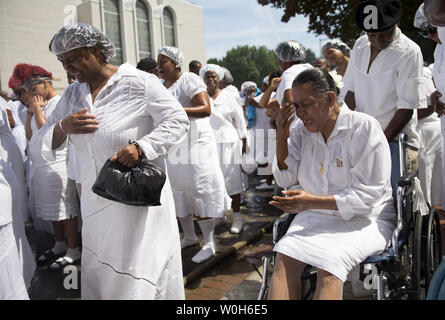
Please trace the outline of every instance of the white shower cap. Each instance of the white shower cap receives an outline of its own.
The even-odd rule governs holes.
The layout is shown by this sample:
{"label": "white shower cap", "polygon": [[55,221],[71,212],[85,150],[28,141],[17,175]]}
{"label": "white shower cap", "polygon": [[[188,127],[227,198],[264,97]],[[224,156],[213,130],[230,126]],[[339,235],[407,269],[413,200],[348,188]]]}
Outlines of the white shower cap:
{"label": "white shower cap", "polygon": [[56,56],[78,48],[87,47],[92,47],[97,44],[104,55],[107,61],[116,55],[116,53],[114,45],[106,35],[96,28],[90,25],[82,23],[76,23],[60,29],[53,38],[50,44],[50,49]]}
{"label": "white shower cap", "polygon": [[244,82],[241,86],[241,92],[245,94],[247,94],[247,89],[250,87],[255,87],[255,89],[257,88],[257,84],[255,82],[251,81],[248,81]]}
{"label": "white shower cap", "polygon": [[414,25],[416,28],[420,28],[426,23],[430,24],[426,18],[424,12],[424,4],[422,3],[418,9],[415,15],[414,21]]}
{"label": "white shower cap", "polygon": [[218,65],[214,64],[208,64],[200,68],[200,76],[204,81],[205,75],[208,71],[212,71],[216,73],[219,79],[219,80],[223,80],[225,74],[223,69]]}
{"label": "white shower cap", "polygon": [[294,40],[288,40],[279,43],[276,48],[275,51],[276,56],[281,60],[285,62],[302,61],[306,58],[306,51],[304,47],[298,42]]}
{"label": "white shower cap", "polygon": [[174,61],[176,65],[177,65],[182,69],[184,61],[184,57],[182,53],[178,48],[169,46],[163,46],[165,47],[161,47],[158,51],[158,55],[161,54],[168,57],[169,58]]}
{"label": "white shower cap", "polygon": [[224,76],[223,80],[227,83],[232,84],[234,80],[232,75],[230,71],[226,68],[225,67],[221,67],[224,71]]}
{"label": "white shower cap", "polygon": [[350,47],[345,43],[340,40],[336,39],[328,41],[324,44],[321,51],[323,52],[325,50],[329,48],[334,48],[339,50],[343,52],[342,53],[348,57],[350,57],[351,51]]}

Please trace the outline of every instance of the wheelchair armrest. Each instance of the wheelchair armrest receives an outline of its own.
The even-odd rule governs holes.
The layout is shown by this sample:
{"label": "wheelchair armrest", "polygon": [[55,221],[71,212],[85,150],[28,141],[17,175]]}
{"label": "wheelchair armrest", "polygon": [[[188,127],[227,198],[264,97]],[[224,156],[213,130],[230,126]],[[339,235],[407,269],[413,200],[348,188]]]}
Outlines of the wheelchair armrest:
{"label": "wheelchair armrest", "polygon": [[417,172],[412,172],[414,173],[407,174],[403,176],[399,179],[397,183],[399,187],[408,187],[412,186],[414,182],[414,178],[417,176]]}

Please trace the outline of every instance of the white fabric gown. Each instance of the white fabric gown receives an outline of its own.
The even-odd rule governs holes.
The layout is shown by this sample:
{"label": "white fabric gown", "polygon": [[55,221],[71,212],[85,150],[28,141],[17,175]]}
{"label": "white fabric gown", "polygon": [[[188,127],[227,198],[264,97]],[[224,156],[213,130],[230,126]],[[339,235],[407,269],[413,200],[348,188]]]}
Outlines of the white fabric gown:
{"label": "white fabric gown", "polygon": [[39,133],[40,139],[44,140],[43,151],[44,155],[49,158],[53,157],[51,146],[54,125],[61,119],[87,106],[89,114],[96,115],[100,128],[93,134],[75,134],[70,136],[80,168],[80,181],[82,185],[81,206],[83,224],[82,231],[83,238],[81,292],[82,299],[184,299],[184,292],[179,233],[170,183],[168,178],[163,188],[161,198],[162,206],[150,207],[139,207],[121,204],[100,197],[92,192],[92,186],[104,163],[132,140],[136,140],[141,146],[147,159],[155,162],[165,169],[165,158],[171,146],[179,142],[186,134],[189,124],[187,117],[182,108],[155,76],[140,71],[128,64],[123,64],[100,91],[93,104],[88,83],[74,83],[65,92],[58,106]]}
{"label": "white fabric gown", "polygon": [[[75,190],[68,187],[67,163],[67,157],[68,151],[67,142],[64,142],[55,152],[56,156],[54,161],[48,161],[42,156],[37,134],[38,130],[34,115],[31,120],[32,137],[29,144],[29,153],[32,160],[32,168],[33,174],[32,179],[36,216],[44,220],[53,221],[62,221],[79,215],[79,207],[75,197]],[[56,96],[49,100],[43,111],[46,118],[50,117],[56,108],[61,97]]]}
{"label": "white fabric gown", "polygon": [[[179,218],[186,217],[192,214],[204,218],[222,218],[231,205],[231,199],[227,194],[224,179],[219,162],[215,137],[208,118],[190,118],[190,129],[186,139],[169,154],[168,161],[168,168],[170,180],[174,182],[172,186],[176,209],[176,213]],[[194,73],[184,72],[178,81],[168,89],[183,107],[192,107],[191,101],[194,96],[202,92],[207,92],[207,88],[203,81]]]}
{"label": "white fabric gown", "polygon": [[211,97],[212,107],[212,113],[210,117],[210,123],[214,131],[217,144],[220,165],[225,180],[225,184],[227,192],[230,196],[239,194],[245,190],[243,179],[241,166],[242,154],[242,139],[247,137],[247,131],[246,124],[242,110],[231,91],[223,90],[214,101]]}
{"label": "white fabric gown", "polygon": [[335,126],[327,142],[320,133],[308,133],[301,121],[292,130],[288,141],[289,155],[285,161],[288,170],[279,170],[276,157],[273,166],[274,176],[279,186],[286,188],[293,186],[298,181],[302,189],[314,195],[333,195],[339,210],[306,210],[296,215],[286,234],[275,246],[274,250],[302,262],[327,271],[344,282],[352,269],[368,257],[384,250],[389,243],[395,226],[395,217],[390,180],[390,152],[388,143],[376,119],[362,113],[350,111],[347,105],[342,105]]}

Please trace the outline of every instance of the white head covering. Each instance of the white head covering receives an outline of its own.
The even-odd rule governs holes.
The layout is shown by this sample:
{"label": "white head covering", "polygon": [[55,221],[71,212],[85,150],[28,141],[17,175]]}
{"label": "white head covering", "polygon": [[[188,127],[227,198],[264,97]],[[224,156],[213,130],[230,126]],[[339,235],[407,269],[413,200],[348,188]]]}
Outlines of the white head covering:
{"label": "white head covering", "polygon": [[269,76],[267,76],[263,79],[263,83],[267,85],[269,85]]}
{"label": "white head covering", "polygon": [[221,67],[224,71],[224,81],[230,84],[232,84],[234,80],[232,75],[230,71],[226,68],[225,67]]}
{"label": "white head covering", "polygon": [[421,28],[422,24],[426,23],[425,22],[429,24],[429,23],[425,16],[424,11],[424,4],[422,3],[417,10],[416,15],[415,13],[414,23],[413,23],[416,28]]}
{"label": "white head covering", "polygon": [[82,23],[76,23],[60,29],[53,38],[50,44],[50,49],[56,56],[78,48],[87,47],[92,47],[98,44],[101,51],[107,60],[111,59],[116,54],[114,45],[106,35],[96,28],[90,25]]}
{"label": "white head covering", "polygon": [[323,52],[326,49],[330,48],[334,48],[339,50],[343,52],[342,53],[348,57],[350,57],[351,50],[349,46],[345,43],[340,40],[336,39],[328,41],[324,44],[321,51]]}
{"label": "white head covering", "polygon": [[288,40],[279,43],[276,48],[275,51],[276,56],[281,60],[285,62],[302,61],[306,58],[306,51],[304,47],[298,42],[294,40]]}
{"label": "white head covering", "polygon": [[219,79],[219,80],[223,80],[225,74],[223,69],[218,65],[214,64],[208,64],[201,67],[200,72],[200,77],[204,80],[205,75],[208,71],[212,71],[216,73]]}
{"label": "white head covering", "polygon": [[175,64],[179,66],[182,69],[184,61],[184,57],[182,53],[178,48],[169,46],[163,46],[165,47],[161,47],[158,51],[158,55],[162,54],[162,55],[166,56],[175,62]]}
{"label": "white head covering", "polygon": [[255,82],[251,81],[248,81],[244,82],[241,86],[241,92],[245,94],[247,93],[245,92],[249,87],[254,86],[256,88],[257,88],[257,84]]}

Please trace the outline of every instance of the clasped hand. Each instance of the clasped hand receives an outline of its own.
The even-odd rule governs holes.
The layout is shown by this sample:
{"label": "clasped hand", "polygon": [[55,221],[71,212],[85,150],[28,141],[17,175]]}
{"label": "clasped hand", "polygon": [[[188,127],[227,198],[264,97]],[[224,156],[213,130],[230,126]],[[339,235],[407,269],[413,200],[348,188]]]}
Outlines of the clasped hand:
{"label": "clasped hand", "polygon": [[273,196],[273,200],[268,203],[280,209],[284,212],[291,214],[296,214],[301,212],[307,210],[311,209],[314,199],[313,195],[303,190],[290,190],[281,192],[288,197]]}

